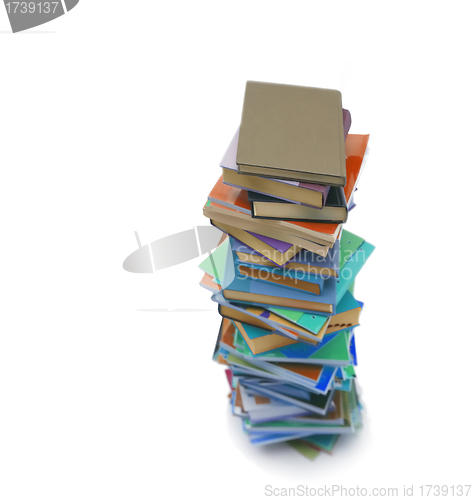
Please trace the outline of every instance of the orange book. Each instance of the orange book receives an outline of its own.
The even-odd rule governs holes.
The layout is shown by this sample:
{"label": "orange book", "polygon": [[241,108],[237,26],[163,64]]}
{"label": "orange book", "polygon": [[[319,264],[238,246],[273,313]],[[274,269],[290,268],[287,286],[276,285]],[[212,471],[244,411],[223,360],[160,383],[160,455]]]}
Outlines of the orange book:
{"label": "orange book", "polygon": [[221,327],[221,336],[220,341],[229,346],[233,346],[234,344],[235,327],[231,321],[227,318],[222,318]]}
{"label": "orange book", "polygon": [[219,285],[213,281],[213,277],[206,273],[205,273],[203,277],[200,282],[200,285],[208,290],[212,292],[217,292],[221,290],[222,289],[220,285]]}
{"label": "orange book", "polygon": [[248,199],[247,191],[227,185],[223,183],[223,177],[222,174],[209,194],[208,200],[212,202],[247,214],[251,216],[251,205]]}
{"label": "orange book", "polygon": [[360,175],[363,162],[369,139],[369,135],[348,134],[348,136],[345,144],[346,168],[347,181],[344,189],[345,197],[348,203],[355,190],[356,184]]}

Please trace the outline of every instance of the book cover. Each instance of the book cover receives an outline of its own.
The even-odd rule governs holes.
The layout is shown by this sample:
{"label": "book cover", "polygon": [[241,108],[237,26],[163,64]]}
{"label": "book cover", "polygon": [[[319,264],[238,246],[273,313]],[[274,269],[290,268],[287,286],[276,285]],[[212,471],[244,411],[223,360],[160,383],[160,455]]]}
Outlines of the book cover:
{"label": "book cover", "polygon": [[240,174],[247,174],[310,182],[343,187],[346,183],[345,148],[341,93],[337,90],[260,82],[248,81],[245,92],[236,161]]}

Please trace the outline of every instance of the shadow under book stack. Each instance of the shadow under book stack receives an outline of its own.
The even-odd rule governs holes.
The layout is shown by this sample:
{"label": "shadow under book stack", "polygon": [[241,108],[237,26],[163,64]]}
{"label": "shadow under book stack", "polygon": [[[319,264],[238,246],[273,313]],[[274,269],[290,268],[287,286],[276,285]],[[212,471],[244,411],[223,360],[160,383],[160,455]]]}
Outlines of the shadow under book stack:
{"label": "shadow under book stack", "polygon": [[226,234],[219,245],[199,266],[205,273],[200,284],[210,291],[222,318],[213,360],[226,366],[226,373],[231,389],[231,406],[234,415],[241,418],[244,431],[254,445],[286,442],[308,458],[314,458],[320,451],[331,452],[340,435],[352,433],[361,425],[360,405],[355,386],[355,367],[357,363],[354,332],[359,323],[362,303],[354,298],[354,280],[375,247],[360,237],[341,228],[354,205],[353,196],[366,159],[369,136],[348,134],[351,123],[350,113],[342,108],[340,92],[334,90],[256,82],[247,82],[240,125],[221,162],[222,174],[211,191],[203,211],[213,225]]}

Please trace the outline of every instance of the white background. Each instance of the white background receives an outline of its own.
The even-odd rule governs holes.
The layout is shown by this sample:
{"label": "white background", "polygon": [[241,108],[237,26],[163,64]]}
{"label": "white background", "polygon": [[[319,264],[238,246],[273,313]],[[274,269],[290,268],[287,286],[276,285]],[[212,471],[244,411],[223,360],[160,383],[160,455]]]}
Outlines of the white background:
{"label": "white background", "polygon": [[[6,13],[0,8],[1,320],[0,337],[0,499],[57,499],[264,498],[266,484],[274,487],[339,485],[371,488],[428,484],[471,484],[472,411],[471,198],[472,176],[471,29],[468,2],[333,2],[181,2],[81,1],[74,11],[33,31],[11,35]],[[218,163],[239,123],[245,83],[247,79],[339,89],[353,118],[353,133],[371,133],[371,152],[347,227],[378,247],[357,281],[356,296],[366,304],[357,336],[360,387],[365,408],[365,427],[359,435],[341,440],[332,456],[321,455],[312,463],[285,445],[253,449],[229,411],[224,370],[210,361],[220,319],[206,291],[198,287],[200,259],[151,275],[130,274],[121,269],[124,258],[136,248],[135,229],[144,243],[205,223],[201,208],[219,175]],[[142,309],[207,309],[199,312],[138,312]]]}

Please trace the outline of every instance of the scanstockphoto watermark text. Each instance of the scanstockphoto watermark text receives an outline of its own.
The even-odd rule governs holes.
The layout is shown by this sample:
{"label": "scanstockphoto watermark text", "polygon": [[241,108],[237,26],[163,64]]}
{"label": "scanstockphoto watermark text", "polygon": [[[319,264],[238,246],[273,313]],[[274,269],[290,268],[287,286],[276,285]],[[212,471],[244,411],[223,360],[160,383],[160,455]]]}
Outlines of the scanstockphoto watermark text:
{"label": "scanstockphoto watermark text", "polygon": [[317,487],[313,487],[306,485],[299,485],[295,487],[286,487],[266,485],[264,492],[265,496],[272,497],[336,497],[352,497],[356,498],[361,497],[415,497],[469,497],[471,492],[471,485],[454,485],[450,484],[438,485],[429,484],[419,486],[409,485],[404,485],[400,487],[379,487],[367,488],[359,486],[347,487],[335,484]]}
{"label": "scanstockphoto watermark text", "polygon": [[[350,259],[357,261],[366,261],[366,255],[364,249],[358,249],[358,251],[354,252],[347,250],[340,251],[340,254],[329,252],[325,257],[312,252],[304,251],[305,257],[304,259],[306,263],[316,266],[332,266],[340,260],[344,261]],[[256,264],[261,262],[259,255],[264,257],[268,261],[270,262],[274,253],[265,249],[261,249],[258,253],[246,253],[244,246],[239,247],[237,246],[234,250],[238,255],[239,259],[246,262]],[[297,255],[300,251],[295,251],[290,255],[293,257]]]}
{"label": "scanstockphoto watermark text", "polygon": [[[252,278],[275,281],[280,281],[286,278],[292,278],[295,282],[300,281],[310,280],[312,276],[318,275],[320,279],[325,280],[335,276],[334,269],[338,267],[335,263],[335,257],[338,262],[338,256],[328,256],[324,258],[312,253],[307,255],[311,256],[305,260],[303,264],[294,263],[294,266],[290,266],[279,267],[273,264],[268,265],[271,259],[270,255],[263,253],[266,261],[262,263],[258,257],[253,254],[239,253],[237,249],[239,274],[235,278],[241,280],[248,278]],[[363,264],[367,259],[365,251],[363,249],[355,253],[347,252],[345,258],[342,253],[340,261],[349,260]],[[345,280],[351,280],[353,277],[353,270],[347,266],[343,266],[338,276]]]}
{"label": "scanstockphoto watermark text", "polygon": [[[294,270],[283,268],[282,269],[276,268],[257,268],[253,267],[249,268],[239,264],[239,274],[236,275],[236,279],[243,280],[249,278],[265,280],[280,281],[284,280],[284,278],[290,278],[294,280],[294,282],[308,280],[317,273],[320,280],[329,280],[332,276],[321,274],[319,270],[309,268],[306,270]],[[341,269],[339,277],[349,281],[353,278],[353,271],[349,268]]]}

